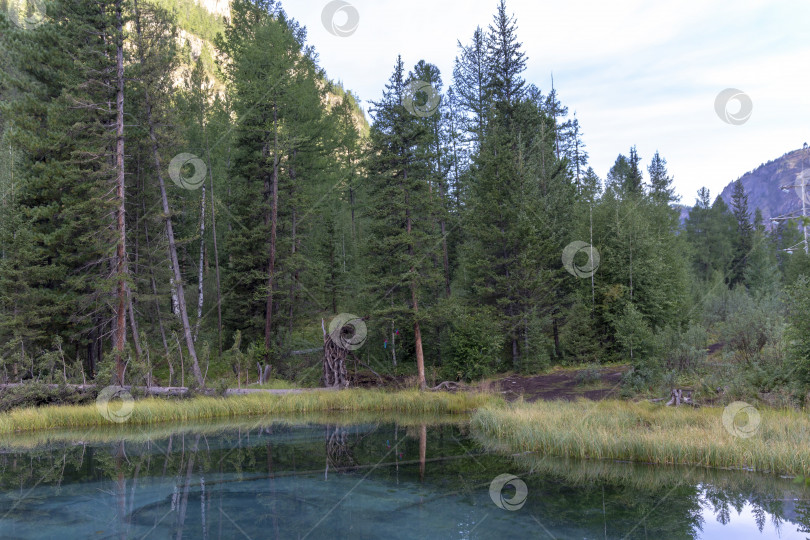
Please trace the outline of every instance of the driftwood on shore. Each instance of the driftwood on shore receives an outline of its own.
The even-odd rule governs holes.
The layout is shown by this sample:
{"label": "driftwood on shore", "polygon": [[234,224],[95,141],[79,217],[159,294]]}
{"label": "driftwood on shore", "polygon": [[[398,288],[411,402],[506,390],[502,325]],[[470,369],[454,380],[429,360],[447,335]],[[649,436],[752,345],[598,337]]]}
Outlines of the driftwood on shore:
{"label": "driftwood on shore", "polygon": [[452,381],[445,381],[430,389],[432,391],[439,391],[444,390],[454,392],[463,389],[464,387],[463,383],[460,383]]}
{"label": "driftwood on shore", "polygon": [[[688,405],[695,407],[699,407],[699,404],[695,403],[692,398],[692,390],[685,390],[676,388],[671,390],[669,400],[665,405],[668,406],[680,406],[681,404]],[[664,398],[651,399],[650,402],[655,403],[661,402],[667,399],[666,397]]]}

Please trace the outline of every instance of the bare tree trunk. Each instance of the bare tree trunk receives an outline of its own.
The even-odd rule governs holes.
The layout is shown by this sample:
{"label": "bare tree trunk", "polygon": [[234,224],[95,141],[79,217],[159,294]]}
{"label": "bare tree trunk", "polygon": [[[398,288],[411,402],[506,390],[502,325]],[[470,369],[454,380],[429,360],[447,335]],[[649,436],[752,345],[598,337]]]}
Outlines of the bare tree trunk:
{"label": "bare tree trunk", "polygon": [[[447,195],[447,188],[444,179],[440,179],[438,185],[442,209],[439,221],[442,240],[442,258],[445,283],[445,294],[448,299],[451,295],[450,275],[448,249],[445,217],[444,213],[448,206]],[[436,170],[437,178],[441,178],[441,163],[442,155],[439,140],[438,124],[434,123],[434,139],[436,143]]]}
{"label": "bare tree trunk", "polygon": [[[328,388],[344,388],[348,386],[348,377],[346,367],[347,350],[334,341],[333,335],[327,333],[324,320],[322,318],[322,327],[324,340],[323,373],[323,377],[324,385]],[[337,337],[342,331],[342,328],[336,328],[334,331]]]}
{"label": "bare tree trunk", "polygon": [[200,253],[198,269],[198,288],[197,319],[193,338],[196,343],[201,323],[204,300],[204,277],[203,272],[205,248],[205,217],[206,195],[206,189],[203,182],[201,193],[200,235]]}
{"label": "bare tree trunk", "polygon": [[446,228],[446,224],[443,218],[440,223],[442,239],[443,261],[445,284],[445,290],[446,298],[450,298],[451,294],[451,287],[449,261]]}
{"label": "bare tree trunk", "polygon": [[125,540],[126,536],[126,479],[123,464],[126,455],[124,445],[126,444],[122,441],[117,444],[115,458],[116,484],[115,496],[117,511],[116,517],[118,524],[120,537]]}
{"label": "bare tree trunk", "polygon": [[180,318],[180,303],[175,279],[174,277],[173,268],[170,263],[170,270],[172,273],[172,277],[170,277],[170,284],[172,304],[172,312],[176,317]]}
{"label": "bare tree trunk", "polygon": [[268,288],[266,306],[265,337],[265,362],[270,363],[269,352],[271,348],[272,338],[272,327],[273,293],[275,272],[276,254],[277,227],[278,205],[278,144],[277,113],[276,104],[274,103],[273,117],[274,115],[273,168],[270,188],[271,204],[271,212],[269,218],[271,228],[270,243],[270,249],[268,265]]}
{"label": "bare tree trunk", "polygon": [[[392,349],[393,366],[395,369],[397,365],[396,350],[396,333],[395,324],[392,318],[391,325]],[[393,305],[393,298],[392,300],[392,307]]]}
{"label": "bare tree trunk", "polygon": [[131,290],[127,286],[127,293],[128,309],[130,321],[130,325],[132,332],[134,345],[135,349],[136,359],[140,359],[143,355],[143,351],[141,346],[139,333],[138,331],[132,297]]}
{"label": "bare tree trunk", "polygon": [[[292,335],[293,329],[294,310],[295,300],[295,288],[299,275],[297,268],[294,273],[294,279],[290,282],[289,297],[288,330],[289,334]],[[292,230],[291,228],[292,239],[291,253],[294,258],[297,248],[296,241],[296,211],[294,206],[292,209]]]}
{"label": "bare tree trunk", "polygon": [[148,228],[148,223],[144,219],[144,224],[145,238],[147,246],[149,265],[149,274],[152,292],[154,297],[155,306],[157,319],[167,362],[169,368],[170,376],[169,386],[173,385],[174,371],[172,363],[170,359],[170,352],[162,320],[159,297],[153,271],[152,253],[150,243]]}
{"label": "bare tree trunk", "polygon": [[[152,106],[148,89],[145,85],[144,89],[145,99],[145,111],[158,180],[161,193],[162,205],[169,247],[169,251],[174,280],[177,291],[178,306],[187,346],[192,363],[193,373],[199,385],[203,386],[204,382],[198,361],[187,312],[183,286],[172,223],[165,182],[163,177],[159,152],[152,116]],[[138,1],[134,0],[135,24],[139,42],[142,38],[138,7]],[[137,47],[141,63],[145,63],[140,42]]]}
{"label": "bare tree trunk", "polygon": [[[418,304],[417,285],[415,279],[412,279],[410,287],[413,307],[414,325],[414,334],[418,376],[418,382],[420,390],[425,390],[426,384],[425,376],[424,359],[421,332],[418,316]],[[411,238],[412,226],[412,220],[409,205],[409,198],[407,190],[405,191],[406,207],[406,228],[408,235],[408,240],[409,244],[408,249],[412,264],[415,256],[413,243]],[[411,274],[414,275],[416,268],[412,265],[410,269]],[[407,169],[404,173],[404,177],[407,182]]]}
{"label": "bare tree trunk", "polygon": [[123,54],[123,23],[122,0],[116,0],[115,4],[116,18],[116,119],[116,197],[118,206],[117,213],[117,231],[116,268],[118,304],[116,312],[115,352],[116,384],[124,385],[124,357],[126,333],[127,285],[125,205],[124,135],[124,77]]}
{"label": "bare tree trunk", "polygon": [[213,241],[215,267],[218,323],[218,347],[220,355],[222,355],[222,322],[221,299],[220,271],[219,262],[215,213],[215,202],[213,176],[208,139],[207,130],[204,130],[206,146],[207,159],[211,196],[211,202],[212,233]]}
{"label": "bare tree trunk", "polygon": [[[293,331],[293,324],[295,300],[295,289],[299,276],[299,272],[297,267],[290,285],[289,296],[289,306],[288,329],[290,336]],[[294,259],[297,249],[297,239],[296,235],[297,229],[297,217],[294,203],[292,207],[291,240],[291,253]],[[291,200],[294,200],[295,181],[296,177],[294,167],[290,164],[289,172],[291,183]],[[296,151],[293,151],[293,159],[295,159]]]}
{"label": "bare tree trunk", "polygon": [[176,523],[176,539],[181,540],[183,534],[188,504],[188,500],[191,484],[191,479],[196,456],[198,449],[200,436],[198,434],[193,447],[191,450],[186,470],[183,487],[183,492],[179,502]]}

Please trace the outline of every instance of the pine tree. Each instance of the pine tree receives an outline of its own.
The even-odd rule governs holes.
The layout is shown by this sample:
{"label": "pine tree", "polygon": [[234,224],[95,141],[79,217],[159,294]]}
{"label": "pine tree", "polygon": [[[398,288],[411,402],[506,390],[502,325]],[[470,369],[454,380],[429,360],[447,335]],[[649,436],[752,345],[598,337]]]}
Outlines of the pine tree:
{"label": "pine tree", "polygon": [[641,160],[637,153],[635,145],[630,150],[630,155],[628,159],[628,163],[629,169],[623,186],[625,194],[633,196],[639,195],[643,193],[643,178],[640,167],[640,162]]}
{"label": "pine tree", "polygon": [[[19,220],[8,244],[2,270],[3,328],[7,337],[14,337],[31,351],[50,348],[51,336],[58,335],[87,360],[86,372],[93,374],[101,365],[104,337],[113,331],[114,311],[108,308],[114,289],[120,298],[126,282],[122,275],[123,257],[109,247],[123,247],[109,216],[122,216],[120,202],[110,195],[110,188],[120,176],[120,161],[116,170],[116,132],[109,127],[116,125],[116,40],[118,23],[114,4],[103,2],[82,2],[66,0],[49,5],[49,18],[32,31],[9,28],[0,37],[14,67],[3,75],[3,85],[18,98],[3,104],[3,116],[12,121],[15,127],[8,140],[20,151],[20,176],[15,179],[14,211]],[[32,365],[28,376],[37,376]],[[124,314],[119,301],[118,314]]]}
{"label": "pine tree", "polygon": [[[282,261],[289,253],[290,235],[279,236],[280,225],[291,219],[292,206],[283,203],[290,188],[290,176],[282,170],[285,155],[294,142],[294,133],[285,121],[292,112],[295,97],[292,90],[300,76],[311,78],[312,60],[304,49],[303,32],[293,21],[289,21],[274,0],[238,0],[233,3],[230,23],[216,44],[230,59],[223,67],[233,91],[233,108],[237,118],[232,172],[228,205],[235,218],[225,242],[231,257],[224,288],[230,291],[223,318],[228,331],[242,330],[248,340],[262,335],[263,359],[268,366],[276,356],[280,343],[278,334],[284,328],[280,300]],[[257,291],[261,291],[263,302],[257,301]]]}
{"label": "pine tree", "polygon": [[507,15],[505,0],[500,0],[496,15],[488,29],[488,33],[486,38],[489,80],[487,89],[500,113],[506,121],[510,120],[514,109],[525,95],[525,80],[521,77],[526,68],[526,60],[525,53],[521,50],[522,45],[517,39],[517,25],[514,15]]}
{"label": "pine tree", "polygon": [[536,362],[546,362],[550,353],[560,353],[558,325],[560,296],[568,294],[565,287],[555,290],[562,280],[560,254],[566,244],[576,187],[570,180],[565,160],[558,159],[556,150],[557,126],[554,118],[547,116],[544,98],[534,86],[526,87],[521,75],[526,61],[516,37],[516,22],[507,15],[502,1],[489,35],[493,101],[493,110],[481,149],[475,156],[463,220],[466,240],[461,250],[460,274],[463,287],[476,302],[476,308],[491,310],[496,318],[492,324],[508,344],[504,355],[509,357],[513,368],[524,369]]}
{"label": "pine tree", "polygon": [[752,246],[744,276],[744,282],[747,288],[756,296],[774,295],[778,291],[780,283],[780,277],[776,259],[776,254],[774,242],[764,227],[762,213],[758,207],[755,212]]}
{"label": "pine tree", "polygon": [[673,186],[673,180],[669,175],[666,167],[667,161],[659,155],[658,151],[656,151],[648,168],[650,180],[650,196],[657,204],[666,205],[679,201],[680,199],[675,193],[675,189]]}
{"label": "pine tree", "polygon": [[619,154],[607,175],[606,186],[610,191],[617,194],[621,194],[626,184],[630,169],[629,163],[626,156]]}
{"label": "pine tree", "polygon": [[455,59],[453,76],[454,80],[454,91],[458,99],[458,106],[464,113],[462,124],[473,149],[479,148],[485,132],[490,101],[490,65],[488,61],[486,37],[483,31],[479,26],[474,33],[469,45],[463,45],[459,42],[460,55]]}
{"label": "pine tree", "polygon": [[583,189],[584,177],[587,172],[585,168],[588,166],[588,160],[589,156],[582,138],[582,134],[579,122],[574,112],[574,118],[563,125],[562,130],[561,139],[562,151],[567,158],[570,165],[570,172],[574,179],[578,190]]}
{"label": "pine tree", "polygon": [[722,281],[729,282],[729,275],[733,265],[735,232],[736,226],[735,219],[722,197],[717,196],[712,206],[707,227],[710,250],[712,257],[712,267],[715,275]]}
{"label": "pine tree", "polygon": [[566,132],[571,128],[571,121],[560,122],[560,119],[567,117],[568,113],[568,108],[563,105],[558,99],[556,90],[553,84],[553,76],[552,79],[551,90],[545,99],[544,108],[546,114],[554,120],[555,128],[555,153],[558,160],[562,157],[565,147],[564,137]]}
{"label": "pine tree", "polygon": [[[173,303],[180,321],[187,348],[191,361],[192,372],[198,385],[204,386],[204,378],[200,368],[188,315],[183,278],[166,182],[163,171],[160,134],[158,130],[158,123],[166,107],[171,106],[165,100],[169,73],[155,66],[154,59],[172,58],[171,45],[167,45],[165,32],[161,28],[161,15],[141,17],[140,4],[134,0],[136,36],[135,49],[142,78],[143,113],[144,123],[148,133],[148,146],[151,163],[158,181],[159,203],[163,211],[163,223],[168,246],[169,264],[171,274]],[[153,293],[157,295],[157,287],[152,283]],[[186,374],[181,369],[181,382]],[[175,343],[180,347],[178,338]],[[157,311],[160,318],[159,304]],[[162,336],[164,331],[161,324]]]}
{"label": "pine tree", "polygon": [[732,211],[736,224],[736,233],[733,244],[734,255],[732,262],[728,281],[730,287],[743,283],[750,253],[753,246],[753,229],[747,194],[741,181],[737,180],[734,184],[732,195]]}
{"label": "pine tree", "polygon": [[423,341],[424,320],[430,312],[430,300],[434,297],[437,284],[441,282],[441,269],[434,262],[441,253],[442,237],[436,220],[441,208],[441,197],[431,186],[433,163],[431,144],[434,138],[429,123],[415,115],[404,106],[408,84],[418,76],[413,73],[406,77],[400,56],[381,100],[373,103],[373,122],[367,163],[368,179],[366,183],[369,235],[366,252],[372,303],[370,307],[375,317],[386,321],[395,320],[413,329],[412,340],[419,386],[422,390],[426,387]]}
{"label": "pine tree", "polygon": [[711,207],[710,191],[703,186],[698,192],[696,202],[685,222],[685,232],[687,241],[690,245],[695,277],[702,281],[708,281],[712,273],[712,255],[709,234],[709,223]]}
{"label": "pine tree", "polygon": [[607,336],[608,346],[619,353],[618,344],[612,338],[617,331],[616,324],[625,317],[625,310],[630,303],[651,328],[661,328],[676,321],[678,325],[683,319],[685,311],[688,272],[687,261],[683,256],[686,248],[684,235],[679,234],[678,212],[667,206],[662,207],[647,197],[620,198],[614,189],[607,191],[594,207],[593,214],[594,244],[598,247],[602,262],[598,269],[596,284],[596,315],[600,335]]}

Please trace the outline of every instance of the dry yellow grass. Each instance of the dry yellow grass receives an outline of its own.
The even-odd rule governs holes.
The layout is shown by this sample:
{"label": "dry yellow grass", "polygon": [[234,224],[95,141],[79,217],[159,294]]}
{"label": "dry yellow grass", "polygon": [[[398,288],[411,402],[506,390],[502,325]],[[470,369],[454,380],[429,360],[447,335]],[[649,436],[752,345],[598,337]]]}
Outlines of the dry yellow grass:
{"label": "dry yellow grass", "polygon": [[[461,392],[457,393],[408,391],[392,392],[368,390],[347,390],[336,392],[312,392],[284,395],[256,394],[223,398],[215,397],[200,397],[184,400],[169,400],[152,398],[136,401],[125,423],[131,425],[148,425],[166,422],[187,422],[213,419],[330,411],[363,412],[400,412],[406,414],[440,414],[469,412],[486,404],[499,403],[499,398],[483,393]],[[0,415],[0,434],[60,428],[72,428],[111,425],[110,421],[101,414],[95,404],[75,406],[50,406],[19,409]],[[115,401],[109,405],[115,407]]]}
{"label": "dry yellow grass", "polygon": [[506,407],[484,407],[474,414],[471,421],[474,432],[490,445],[512,453],[531,451],[543,455],[589,459],[609,459],[661,464],[682,464],[711,467],[749,469],[789,475],[808,475],[810,471],[810,416],[797,411],[761,409],[758,429],[748,438],[733,436],[723,423],[723,408],[706,407],[698,409],[686,407],[672,408],[654,404],[617,401],[580,402],[540,402],[532,404],[517,403]]}

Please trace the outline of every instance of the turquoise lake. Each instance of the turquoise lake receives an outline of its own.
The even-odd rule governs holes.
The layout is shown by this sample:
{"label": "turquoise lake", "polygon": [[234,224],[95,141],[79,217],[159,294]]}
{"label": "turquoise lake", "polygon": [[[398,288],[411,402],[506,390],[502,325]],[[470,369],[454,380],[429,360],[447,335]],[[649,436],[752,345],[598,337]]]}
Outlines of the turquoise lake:
{"label": "turquoise lake", "polygon": [[[170,538],[175,539],[263,538],[282,539],[432,538],[711,539],[804,539],[810,537],[810,498],[803,482],[754,473],[554,459],[529,454],[513,456],[489,452],[461,420],[449,423],[348,420],[283,421],[152,428],[40,435],[0,442],[0,539]],[[504,474],[517,479],[500,488],[496,480]]]}

